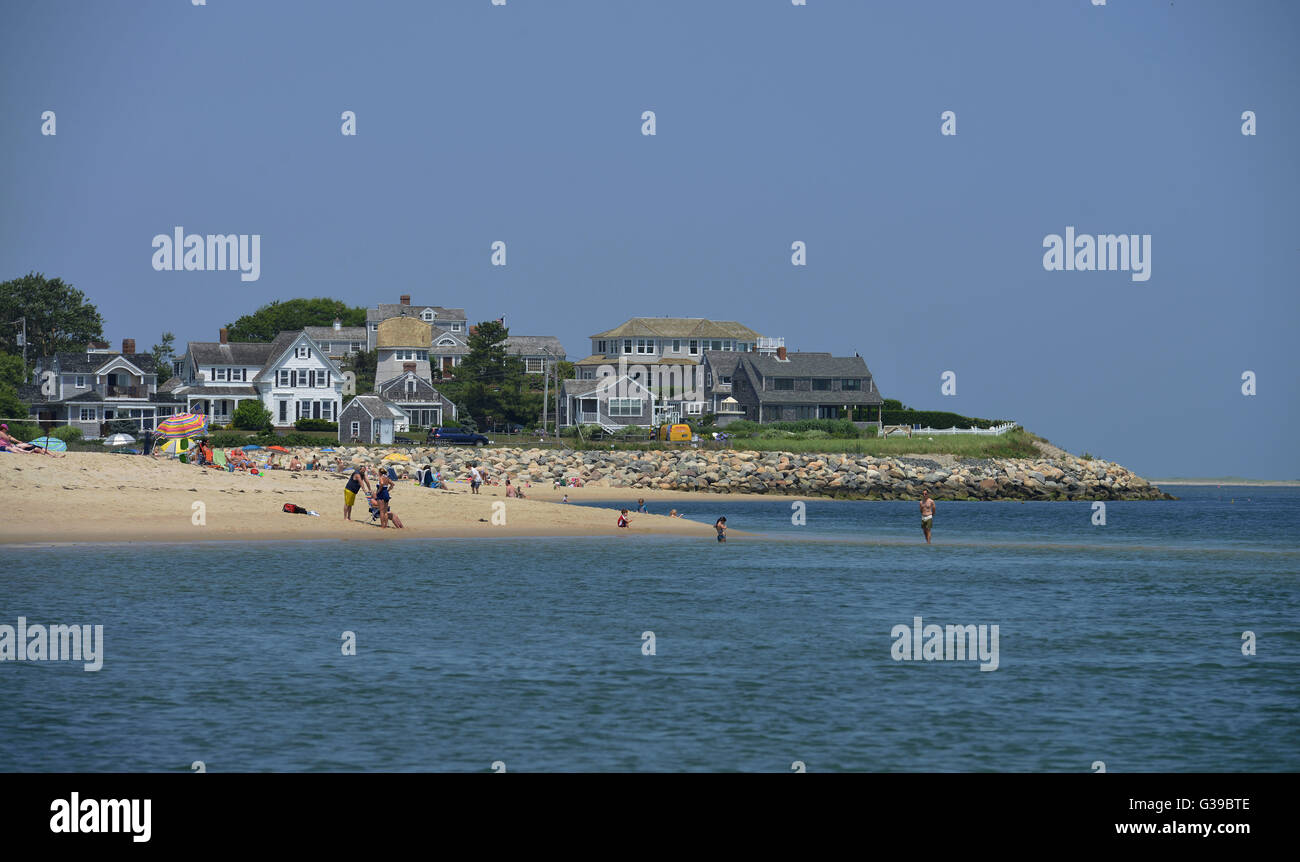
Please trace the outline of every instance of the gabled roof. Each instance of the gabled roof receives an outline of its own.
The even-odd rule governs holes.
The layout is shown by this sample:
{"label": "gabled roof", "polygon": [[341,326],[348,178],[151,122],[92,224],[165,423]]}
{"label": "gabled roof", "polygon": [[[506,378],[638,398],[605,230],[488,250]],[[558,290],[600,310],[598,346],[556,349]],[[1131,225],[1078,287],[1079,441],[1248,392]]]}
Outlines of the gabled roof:
{"label": "gabled roof", "polygon": [[[388,380],[376,387],[377,393],[380,397],[396,402],[412,403],[423,402],[431,403],[444,401],[451,402],[427,381],[414,372],[407,371]],[[408,391],[406,381],[412,378],[417,382],[413,392]]]}
{"label": "gabled roof", "polygon": [[436,319],[457,320],[468,320],[463,308],[448,308],[432,305],[416,305],[388,304],[382,303],[373,308],[367,308],[366,322],[378,322],[393,317],[410,316],[418,319],[423,311],[431,310],[435,313]]}
{"label": "gabled roof", "polygon": [[60,352],[55,357],[60,373],[93,374],[115,359],[124,358],[144,374],[155,374],[154,356],[149,353],[134,353],[130,354],[112,353],[87,353],[79,350],[78,352]]}
{"label": "gabled roof", "polygon": [[551,336],[518,336],[512,335],[506,337],[505,344],[506,353],[510,355],[525,356],[551,356],[563,360],[566,356],[563,346],[557,337]]}
{"label": "gabled roof", "polygon": [[303,329],[315,342],[331,342],[338,341],[365,342],[367,338],[367,331],[365,326],[351,327],[342,327],[337,331],[331,326],[310,326]]}
{"label": "gabled roof", "polygon": [[226,344],[215,342],[189,342],[187,348],[197,365],[202,366],[231,365],[264,367],[273,344],[268,342],[233,342]]}
{"label": "gabled roof", "polygon": [[[768,403],[882,404],[883,401],[865,361],[860,357],[835,357],[828,353],[793,353],[787,353],[787,361],[778,360],[775,355],[751,353],[740,354],[740,364],[753,382],[758,401]],[[760,382],[762,377],[831,378],[853,378],[870,380],[869,384],[860,390],[779,390],[763,389]]]}
{"label": "gabled roof", "polygon": [[729,376],[733,374],[742,356],[748,354],[732,351],[704,351],[703,359],[716,375]]}
{"label": "gabled roof", "polygon": [[759,339],[759,333],[735,321],[713,321],[703,318],[673,318],[635,317],[613,329],[590,336],[599,339],[637,337],[682,338],[723,338],[749,341]]}
{"label": "gabled roof", "polygon": [[361,409],[373,418],[387,418],[392,415],[387,402],[383,399],[374,395],[357,395],[345,405],[342,412],[345,413],[355,406]]}
{"label": "gabled roof", "polygon": [[[634,387],[640,390],[653,399],[654,395],[646,386],[626,375],[619,376],[608,375],[603,377],[594,379],[570,379],[563,381],[563,394],[577,396],[604,395],[606,390],[617,390],[619,382],[626,381],[625,387]],[[610,397],[623,397],[616,394]]]}

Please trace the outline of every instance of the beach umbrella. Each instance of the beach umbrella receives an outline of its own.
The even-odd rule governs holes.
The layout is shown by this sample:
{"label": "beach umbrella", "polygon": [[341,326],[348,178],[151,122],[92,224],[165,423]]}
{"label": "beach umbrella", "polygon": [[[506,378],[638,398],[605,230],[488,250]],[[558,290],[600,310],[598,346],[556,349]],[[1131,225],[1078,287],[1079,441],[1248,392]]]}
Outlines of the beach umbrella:
{"label": "beach umbrella", "polygon": [[112,447],[127,445],[136,442],[134,437],[128,434],[122,433],[118,433],[110,436],[104,442],[105,445]]}
{"label": "beach umbrella", "polygon": [[31,444],[48,450],[52,452],[63,452],[67,451],[67,446],[65,442],[57,438],[47,436],[43,436],[30,441]]}
{"label": "beach umbrella", "polygon": [[198,436],[207,432],[207,419],[205,415],[190,413],[175,415],[167,418],[158,423],[157,432],[162,438],[173,439]]}
{"label": "beach umbrella", "polygon": [[332,452],[337,451],[333,448],[324,448],[320,450],[323,453],[328,452]]}
{"label": "beach umbrella", "polygon": [[258,445],[254,444],[249,444],[242,447],[241,448],[246,452],[258,450],[262,448]]}
{"label": "beach umbrella", "polygon": [[269,450],[285,453],[288,453],[289,450],[281,446],[277,445],[272,445],[266,448]]}
{"label": "beach umbrella", "polygon": [[390,453],[381,460],[390,461],[410,461],[409,457],[400,453]]}
{"label": "beach umbrella", "polygon": [[155,452],[160,452],[164,454],[177,455],[188,451],[188,447],[189,442],[188,438],[173,438],[164,441],[159,445],[155,447]]}

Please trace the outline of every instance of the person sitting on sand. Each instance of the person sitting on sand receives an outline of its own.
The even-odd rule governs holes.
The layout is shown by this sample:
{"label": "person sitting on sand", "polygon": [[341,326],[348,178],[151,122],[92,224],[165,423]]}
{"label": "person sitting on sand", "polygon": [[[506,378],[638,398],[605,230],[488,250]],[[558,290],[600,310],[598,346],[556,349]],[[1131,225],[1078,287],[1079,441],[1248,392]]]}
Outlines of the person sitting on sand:
{"label": "person sitting on sand", "polygon": [[628,509],[622,509],[617,522],[617,526],[620,528],[627,528],[630,524],[630,520],[628,516]]}
{"label": "person sitting on sand", "polygon": [[564,493],[562,500],[559,502],[564,503],[568,503],[569,501],[567,493],[565,495]]}
{"label": "person sitting on sand", "polygon": [[717,532],[717,541],[720,543],[726,543],[727,520],[725,516],[720,516],[715,523],[715,529]]}
{"label": "person sitting on sand", "polygon": [[351,511],[358,492],[364,486],[367,493],[371,492],[370,484],[366,476],[366,469],[363,464],[351,473],[344,490],[344,519],[351,521]]}
{"label": "person sitting on sand", "polygon": [[516,487],[511,482],[510,478],[507,476],[505,481],[506,497],[509,498],[513,498],[518,496]]}
{"label": "person sitting on sand", "polygon": [[670,513],[670,517],[674,518],[678,518],[682,517],[676,509],[671,509]]}
{"label": "person sitting on sand", "polygon": [[319,462],[319,456],[314,455],[311,461],[307,466],[307,470],[317,471],[321,469]]}
{"label": "person sitting on sand", "polygon": [[297,472],[303,470],[303,464],[295,454],[292,458],[288,468],[291,471]]}

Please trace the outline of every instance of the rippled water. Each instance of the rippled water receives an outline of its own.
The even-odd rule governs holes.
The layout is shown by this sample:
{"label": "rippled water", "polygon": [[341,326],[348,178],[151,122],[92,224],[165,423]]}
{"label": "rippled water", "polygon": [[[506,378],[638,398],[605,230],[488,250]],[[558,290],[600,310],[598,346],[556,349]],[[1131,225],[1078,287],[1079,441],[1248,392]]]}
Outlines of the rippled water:
{"label": "rippled water", "polygon": [[[1181,488],[1179,502],[1107,503],[1105,527],[1094,525],[1088,503],[939,503],[933,548],[922,544],[915,502],[809,502],[804,526],[791,524],[791,501],[726,498],[674,506],[707,523],[723,513],[737,532],[730,542],[639,537],[255,544],[132,545],[0,549],[0,622],[103,624],[103,670],[84,673],[80,663],[0,662],[0,770],[186,771],[199,759],[210,770],[472,770],[503,760],[508,770],[788,770],[797,759],[810,770],[1087,770],[1098,759],[1111,771],[1300,770],[1300,549],[1300,489]],[[926,623],[999,625],[999,668],[985,673],[972,661],[894,661],[891,630],[917,616]],[[356,632],[357,656],[341,654],[342,632]],[[1242,633],[1256,635],[1258,655],[1242,655]],[[655,655],[641,652],[646,631],[655,633]]]}

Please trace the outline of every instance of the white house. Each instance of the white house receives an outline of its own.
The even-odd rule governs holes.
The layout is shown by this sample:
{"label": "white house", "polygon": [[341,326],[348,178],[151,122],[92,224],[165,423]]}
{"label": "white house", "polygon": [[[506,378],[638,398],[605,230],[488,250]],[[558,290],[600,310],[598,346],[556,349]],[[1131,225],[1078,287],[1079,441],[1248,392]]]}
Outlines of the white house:
{"label": "white house", "polygon": [[190,411],[207,414],[210,425],[228,424],[241,401],[256,399],[271,413],[273,426],[290,428],[297,419],[310,418],[337,421],[342,405],[343,374],[317,343],[304,331],[282,332],[271,343],[229,343],[226,329],[221,329],[219,343],[190,342],[181,365],[180,385],[171,390],[173,395],[184,398]]}

